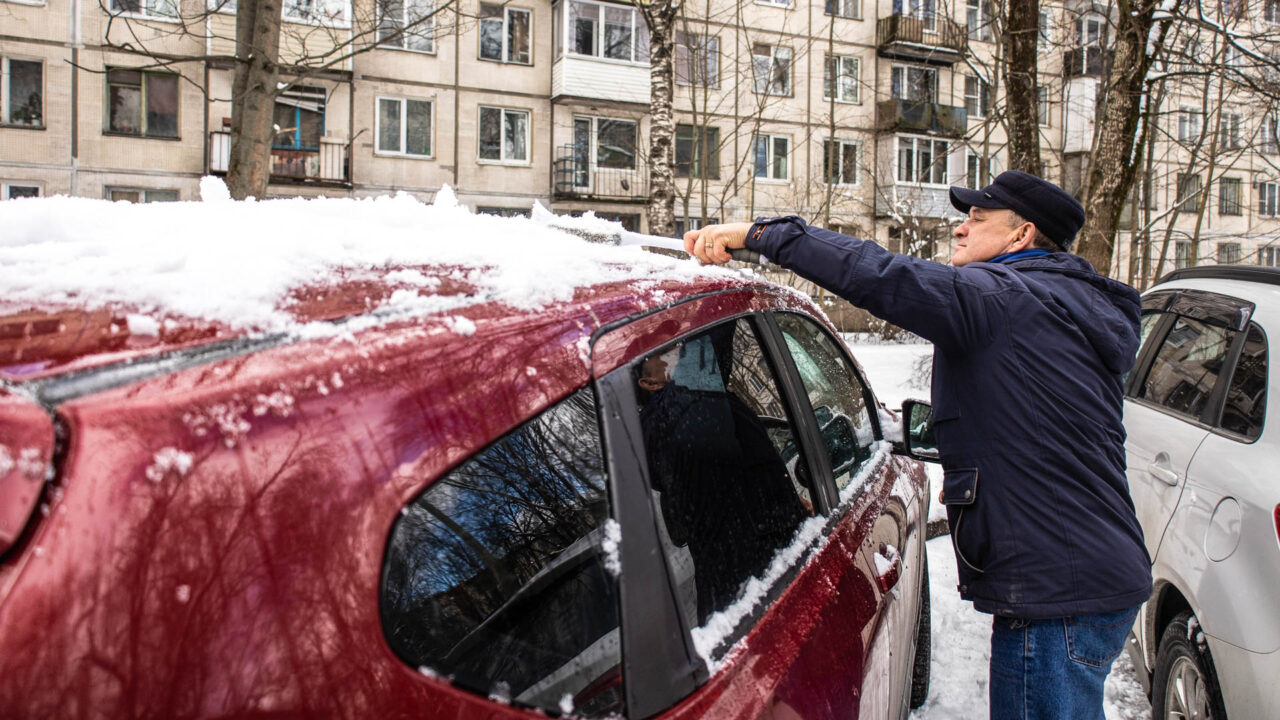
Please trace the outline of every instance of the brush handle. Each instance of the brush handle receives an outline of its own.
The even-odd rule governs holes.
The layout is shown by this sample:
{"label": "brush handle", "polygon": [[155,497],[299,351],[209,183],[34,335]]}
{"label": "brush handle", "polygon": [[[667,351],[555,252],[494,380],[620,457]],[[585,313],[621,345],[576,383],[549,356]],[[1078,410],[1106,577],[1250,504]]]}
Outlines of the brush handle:
{"label": "brush handle", "polygon": [[746,249],[733,249],[729,251],[733,260],[744,262],[761,264],[768,261],[758,252]]}

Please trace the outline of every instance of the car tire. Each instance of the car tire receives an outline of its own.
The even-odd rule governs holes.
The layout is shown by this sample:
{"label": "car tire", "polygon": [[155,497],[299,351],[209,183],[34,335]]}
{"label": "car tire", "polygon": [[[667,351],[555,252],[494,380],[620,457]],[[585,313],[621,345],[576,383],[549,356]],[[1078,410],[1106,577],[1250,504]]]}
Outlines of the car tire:
{"label": "car tire", "polygon": [[916,632],[916,649],[914,658],[910,692],[909,707],[915,709],[923,705],[928,696],[931,666],[931,626],[930,577],[928,569],[927,557],[925,555]]}
{"label": "car tire", "polygon": [[1164,631],[1158,647],[1152,686],[1152,720],[1172,720],[1176,718],[1204,718],[1208,720],[1226,720],[1226,715],[1212,658],[1195,616],[1189,611],[1177,615]]}

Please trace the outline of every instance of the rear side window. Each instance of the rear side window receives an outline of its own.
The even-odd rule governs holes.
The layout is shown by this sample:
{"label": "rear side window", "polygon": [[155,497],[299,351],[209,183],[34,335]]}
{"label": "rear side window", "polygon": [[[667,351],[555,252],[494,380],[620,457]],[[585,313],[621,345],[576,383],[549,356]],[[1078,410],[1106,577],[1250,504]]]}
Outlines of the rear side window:
{"label": "rear side window", "polygon": [[[664,543],[675,585],[689,627],[707,626],[710,618],[761,587],[747,588],[749,579],[765,576],[778,550],[790,544],[803,520],[813,514],[808,475],[792,422],[787,415],[775,375],[749,321],[741,320],[721,325],[650,354],[633,365],[650,478],[665,536]],[[720,622],[698,634],[700,650],[711,651],[734,631]]]}
{"label": "rear side window", "polygon": [[1223,368],[1227,352],[1236,333],[1228,329],[1185,317],[1179,317],[1166,336],[1138,393],[1138,397],[1160,405],[1176,413],[1194,418],[1200,416]]}
{"label": "rear side window", "polygon": [[814,322],[799,315],[780,313],[776,317],[805,388],[822,436],[837,487],[843,491],[871,456],[871,446],[875,439],[864,387],[833,340]]}
{"label": "rear side window", "polygon": [[617,526],[611,519],[593,394],[588,387],[515,430],[439,480],[407,507],[392,532],[383,572],[381,606],[384,631],[393,650],[409,664],[435,672],[474,692],[552,711],[595,717],[623,713],[616,560],[601,548]]}
{"label": "rear side window", "polygon": [[1259,437],[1263,427],[1266,405],[1267,375],[1267,344],[1265,336],[1259,327],[1251,324],[1230,382],[1220,425],[1223,429],[1242,436],[1251,441]]}

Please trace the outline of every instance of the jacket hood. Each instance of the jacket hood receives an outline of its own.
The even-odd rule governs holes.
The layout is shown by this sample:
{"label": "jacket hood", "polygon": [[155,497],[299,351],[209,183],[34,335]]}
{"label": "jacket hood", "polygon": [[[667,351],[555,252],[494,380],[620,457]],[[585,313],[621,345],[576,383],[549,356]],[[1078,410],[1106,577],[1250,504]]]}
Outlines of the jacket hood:
{"label": "jacket hood", "polygon": [[1138,330],[1141,311],[1141,299],[1137,291],[1129,285],[1098,274],[1088,262],[1078,255],[1062,252],[1010,261],[1006,265],[1024,273],[1056,273],[1084,281],[1080,283],[1048,283],[1043,286],[1081,331],[1109,370],[1119,373],[1126,372],[1133,364],[1138,348]]}

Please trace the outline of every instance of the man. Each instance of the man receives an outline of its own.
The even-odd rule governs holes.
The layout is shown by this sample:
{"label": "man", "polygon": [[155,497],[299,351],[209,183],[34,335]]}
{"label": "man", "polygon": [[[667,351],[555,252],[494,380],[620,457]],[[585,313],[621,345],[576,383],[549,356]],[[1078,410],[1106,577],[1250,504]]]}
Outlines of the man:
{"label": "man", "polygon": [[704,263],[726,263],[729,249],[749,248],[879,316],[934,342],[933,419],[944,471],[942,502],[947,505],[962,597],[993,617],[990,695],[991,718],[1102,718],[1103,683],[1141,604],[1151,592],[1150,563],[1126,484],[1122,418],[1122,382],[1136,355],[1140,299],[1131,287],[1104,277],[1069,249],[1085,217],[1081,205],[1059,187],[1024,172],[1008,171],[980,191],[951,187],[951,203],[968,217],[954,232],[956,247],[950,266],[888,252],[875,244],[808,226],[796,216],[710,227],[685,234],[686,249]]}

